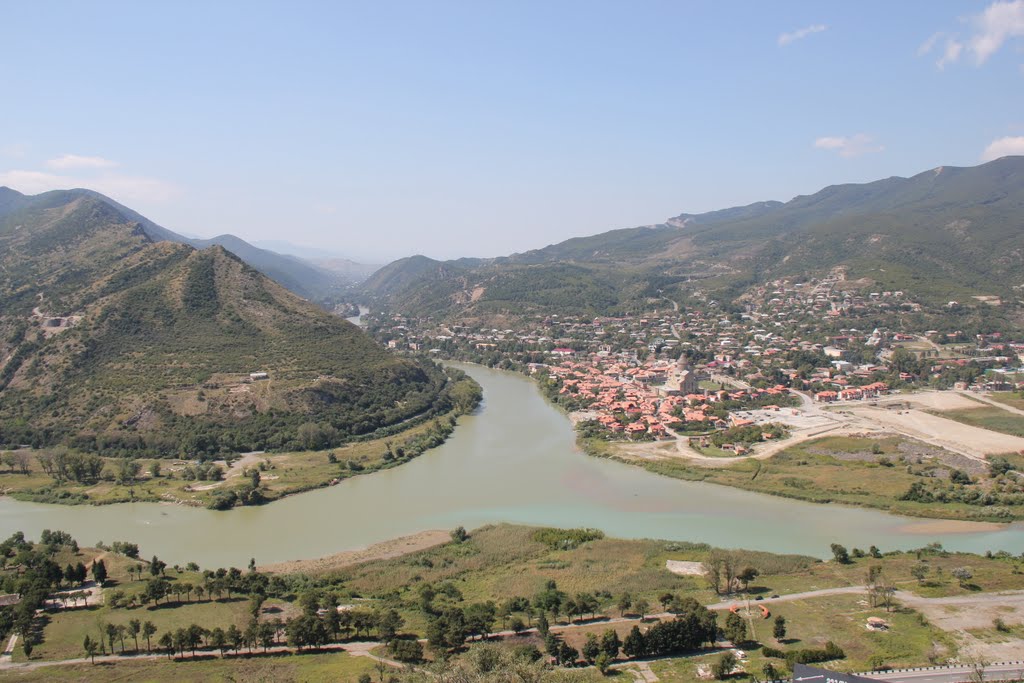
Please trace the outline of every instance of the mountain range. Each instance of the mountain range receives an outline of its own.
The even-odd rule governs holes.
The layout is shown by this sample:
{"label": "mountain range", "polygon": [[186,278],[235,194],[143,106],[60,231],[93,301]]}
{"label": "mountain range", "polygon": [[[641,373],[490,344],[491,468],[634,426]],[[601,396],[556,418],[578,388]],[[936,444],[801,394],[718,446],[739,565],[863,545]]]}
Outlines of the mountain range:
{"label": "mountain range", "polygon": [[112,207],[126,217],[138,223],[149,237],[156,241],[166,241],[189,245],[201,250],[217,244],[296,294],[315,302],[329,304],[345,298],[350,287],[364,279],[377,268],[338,257],[323,259],[318,263],[298,255],[255,246],[233,235],[224,234],[208,239],[185,236],[159,225],[135,211],[99,193],[85,189],[65,190],[27,196],[6,187],[0,187],[0,206],[7,205],[12,210],[20,210],[34,206],[44,206],[62,202],[70,196],[84,196],[96,199]]}
{"label": "mountain range", "polygon": [[437,261],[418,255],[387,264],[364,282],[361,291],[367,300],[405,312],[469,316],[554,312],[613,313],[643,308],[645,301],[667,290],[698,289],[720,297],[737,296],[750,286],[785,277],[800,279],[838,272],[864,289],[906,290],[927,301],[937,303],[988,295],[1016,302],[1017,288],[1024,285],[1024,157],[1006,157],[975,167],[937,167],[908,178],[894,177],[869,183],[837,185],[787,202],[768,201],[701,214],[679,214],[658,225],[615,230],[501,258]]}
{"label": "mountain range", "polygon": [[435,365],[393,356],[351,324],[292,293],[219,244],[194,246],[101,195],[86,191],[57,191],[31,197],[0,187],[0,443],[45,445],[65,442],[82,449],[150,455],[201,454],[299,446],[299,431],[307,424],[334,443],[446,408],[445,375]]}

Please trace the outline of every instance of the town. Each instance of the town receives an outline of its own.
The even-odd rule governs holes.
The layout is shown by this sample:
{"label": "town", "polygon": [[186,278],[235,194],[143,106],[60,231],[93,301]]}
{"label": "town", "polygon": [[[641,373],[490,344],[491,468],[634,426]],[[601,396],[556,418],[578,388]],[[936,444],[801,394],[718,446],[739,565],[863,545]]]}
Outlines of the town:
{"label": "town", "polygon": [[[385,313],[374,316],[368,330],[392,349],[444,359],[473,361],[500,368],[519,370],[539,379],[546,395],[570,413],[579,430],[611,440],[642,441],[682,440],[697,454],[743,455],[751,452],[756,444],[789,436],[789,431],[824,427],[848,431],[864,426],[840,409],[843,405],[874,405],[887,396],[891,407],[908,392],[927,389],[948,389],[959,392],[1012,391],[1020,388],[1018,370],[1024,342],[1006,341],[998,329],[970,335],[961,330],[907,329],[906,316],[915,315],[928,322],[928,308],[903,291],[860,292],[839,271],[824,279],[799,282],[779,280],[754,288],[728,306],[698,292],[683,304],[667,298],[652,300],[650,310],[634,315],[583,317],[552,314],[504,318],[517,321],[505,330],[491,327],[488,321],[443,322]],[[940,313],[960,304],[949,301]]]}

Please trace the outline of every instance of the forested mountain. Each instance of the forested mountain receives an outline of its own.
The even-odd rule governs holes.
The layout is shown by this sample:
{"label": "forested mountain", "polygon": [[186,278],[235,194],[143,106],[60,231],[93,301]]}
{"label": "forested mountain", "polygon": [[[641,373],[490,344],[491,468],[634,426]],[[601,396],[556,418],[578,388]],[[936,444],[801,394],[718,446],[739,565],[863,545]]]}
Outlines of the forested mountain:
{"label": "forested mountain", "polygon": [[[368,433],[414,416],[446,409],[445,376],[436,366],[394,357],[347,322],[292,294],[218,245],[202,250],[172,241],[157,241],[138,217],[91,193],[65,192],[28,197],[0,188],[0,443],[69,444],[82,448],[167,455],[295,446],[300,425],[312,423],[336,443],[348,436]],[[253,372],[266,372],[269,379],[250,379]]]}
{"label": "forested mountain", "polygon": [[237,237],[227,234],[208,239],[202,239],[185,237],[159,225],[142,215],[97,192],[83,189],[53,191],[34,196],[26,196],[3,186],[0,193],[6,200],[0,198],[0,212],[4,211],[3,206],[8,206],[8,211],[16,211],[64,204],[79,196],[92,198],[108,205],[127,218],[138,223],[146,234],[155,241],[166,241],[189,245],[201,249],[215,245],[221,246],[264,274],[298,295],[316,302],[330,303],[340,298],[348,286],[365,278],[347,273],[337,272],[329,268],[320,267],[300,258],[256,247]]}
{"label": "forested mountain", "polygon": [[841,266],[848,280],[860,280],[865,288],[904,289],[933,302],[982,295],[1016,298],[1016,288],[1024,284],[1024,157],[1006,157],[973,168],[939,167],[905,179],[896,177],[865,184],[838,185],[786,202],[765,202],[702,214],[681,214],[659,225],[618,230],[569,240],[537,250],[486,261],[431,263],[428,269],[419,257],[391,263],[364,284],[366,294],[400,310],[414,310],[428,299],[431,311],[465,314],[500,309],[515,291],[519,310],[546,310],[553,301],[576,308],[611,313],[627,309],[640,298],[676,285],[736,295],[746,287],[783,276],[821,276]]}

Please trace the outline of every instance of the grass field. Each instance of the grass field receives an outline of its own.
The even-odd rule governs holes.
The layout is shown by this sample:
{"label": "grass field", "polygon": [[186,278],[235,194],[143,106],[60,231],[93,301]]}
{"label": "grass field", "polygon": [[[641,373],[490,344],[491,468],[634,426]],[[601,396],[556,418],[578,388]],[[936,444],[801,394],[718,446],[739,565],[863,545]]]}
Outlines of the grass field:
{"label": "grass field", "polygon": [[1024,416],[1018,415],[993,406],[948,411],[944,411],[936,414],[973,426],[1016,436],[1024,436]]}
{"label": "grass field", "polygon": [[1024,397],[1015,392],[994,392],[989,396],[994,400],[998,402],[1003,403],[1011,407],[1024,410]]}
{"label": "grass field", "polygon": [[[883,608],[871,608],[861,596],[834,596],[827,599],[802,600],[772,606],[772,618],[781,614],[786,620],[787,635],[780,644],[771,637],[772,621],[753,620],[756,638],[762,642],[783,651],[808,648],[821,648],[829,639],[844,649],[846,657],[823,665],[841,671],[864,671],[883,664],[894,667],[927,665],[933,661],[943,661],[957,654],[956,643],[950,635],[930,625],[913,610],[887,611]],[[698,664],[711,664],[718,655],[709,655],[652,662],[651,667],[662,681],[695,681]],[[761,677],[764,664],[769,661],[779,670],[787,669],[784,660],[765,657],[761,646],[742,648],[748,657],[743,669]],[[868,616],[884,618],[891,625],[888,631],[869,631],[866,626]]]}
{"label": "grass field", "polygon": [[356,682],[361,674],[371,674],[376,682],[379,678],[374,661],[365,657],[355,657],[343,653],[315,654],[220,658],[214,655],[193,661],[189,659],[176,662],[160,659],[62,666],[49,666],[30,671],[6,674],[6,679],[29,682],[100,681],[104,683],[119,680],[158,683],[186,681],[249,682],[269,682],[300,681],[313,683]]}
{"label": "grass field", "polygon": [[[927,449],[929,453],[938,449],[900,437],[873,439],[854,437],[826,437],[798,444],[764,461],[749,459],[721,468],[704,467],[667,454],[659,460],[640,460],[618,455],[614,445],[592,439],[586,440],[580,445],[591,455],[616,457],[660,474],[686,480],[707,482],[819,503],[839,503],[880,509],[903,515],[964,520],[1005,522],[1024,518],[1024,508],[1004,507],[995,512],[992,506],[971,505],[959,502],[929,503],[898,500],[910,487],[931,469],[940,475],[952,469],[933,458],[917,459],[913,454],[915,448]],[[984,490],[985,482],[983,476],[975,486]],[[909,466],[916,474],[907,472]]]}

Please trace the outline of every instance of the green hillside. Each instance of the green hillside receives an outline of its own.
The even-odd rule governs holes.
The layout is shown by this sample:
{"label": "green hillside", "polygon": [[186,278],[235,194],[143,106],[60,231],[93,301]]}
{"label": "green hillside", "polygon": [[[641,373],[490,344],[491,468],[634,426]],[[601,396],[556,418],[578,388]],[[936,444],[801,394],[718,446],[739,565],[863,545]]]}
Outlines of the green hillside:
{"label": "green hillside", "polygon": [[35,209],[62,206],[82,197],[96,200],[108,206],[125,219],[138,224],[147,236],[153,240],[184,244],[200,249],[215,246],[221,246],[250,265],[296,294],[316,302],[329,303],[345,298],[348,287],[359,278],[318,266],[303,259],[256,247],[237,237],[227,234],[207,239],[187,238],[159,225],[131,209],[97,192],[81,189],[53,191],[34,196],[27,196],[5,187],[0,187],[0,224],[8,216]]}
{"label": "green hillside", "polygon": [[[95,196],[48,193],[11,209],[10,196],[0,192],[0,443],[54,444],[64,442],[83,449],[160,455],[300,447],[299,428],[318,431],[321,446],[379,430],[413,417],[445,411],[449,405],[445,374],[434,365],[397,358],[378,346],[354,326],[293,295],[219,246],[200,251],[174,242],[154,242],[139,222]],[[252,372],[267,372],[268,379],[251,380]]]}
{"label": "green hillside", "polygon": [[429,298],[431,311],[462,315],[489,312],[511,298],[532,310],[554,310],[568,301],[579,311],[617,313],[658,292],[699,288],[725,295],[738,295],[744,288],[781,277],[819,277],[842,267],[847,279],[860,281],[863,288],[903,289],[935,305],[952,299],[967,300],[976,295],[993,295],[1015,302],[1017,287],[1024,285],[1024,157],[1007,157],[972,168],[939,167],[908,178],[891,178],[870,183],[832,186],[787,202],[765,202],[702,214],[682,214],[656,226],[623,229],[571,240],[509,257],[461,264],[434,261],[429,269],[408,259],[390,264],[363,285],[367,295],[400,310],[413,312]]}

